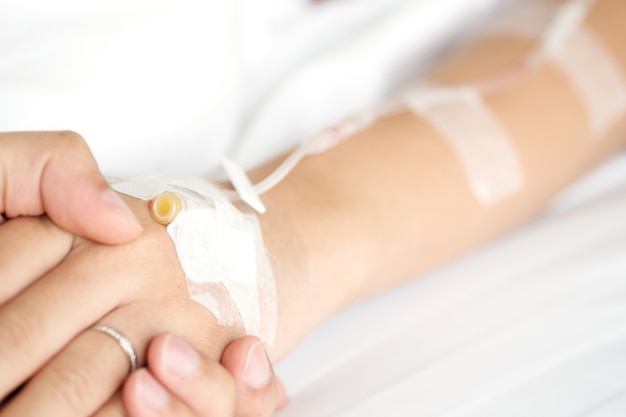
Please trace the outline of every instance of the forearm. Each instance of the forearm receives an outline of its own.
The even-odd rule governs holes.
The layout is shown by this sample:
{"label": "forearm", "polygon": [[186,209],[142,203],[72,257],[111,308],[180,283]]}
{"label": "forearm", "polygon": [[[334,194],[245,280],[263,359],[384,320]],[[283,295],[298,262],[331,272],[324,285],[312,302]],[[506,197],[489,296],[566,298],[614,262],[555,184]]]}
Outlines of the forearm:
{"label": "forearm", "polygon": [[[275,188],[264,197],[281,210],[281,216],[266,221],[266,234],[271,234],[274,222],[289,222],[290,240],[299,242],[298,256],[309,261],[302,265],[299,276],[277,274],[279,317],[279,328],[273,356],[280,357],[321,321],[351,303],[429,270],[517,226],[540,211],[554,194],[600,161],[623,147],[626,141],[626,122],[624,118],[599,140],[592,138],[583,105],[564,76],[549,65],[542,65],[541,69],[522,78],[514,84],[486,98],[486,103],[510,133],[523,173],[524,185],[512,195],[494,204],[484,205],[473,194],[459,158],[426,121],[407,111],[380,120],[370,128],[323,154],[307,157]],[[470,45],[434,70],[429,78],[440,83],[469,83],[498,74],[507,65],[514,65],[528,53],[531,43],[503,37]],[[626,73],[626,49],[620,40],[626,39],[626,25],[620,24],[626,14],[625,2],[604,0],[596,8],[586,22],[612,51]],[[262,178],[275,166],[274,162],[251,173],[254,179]],[[275,263],[288,262],[290,249],[276,253]]]}

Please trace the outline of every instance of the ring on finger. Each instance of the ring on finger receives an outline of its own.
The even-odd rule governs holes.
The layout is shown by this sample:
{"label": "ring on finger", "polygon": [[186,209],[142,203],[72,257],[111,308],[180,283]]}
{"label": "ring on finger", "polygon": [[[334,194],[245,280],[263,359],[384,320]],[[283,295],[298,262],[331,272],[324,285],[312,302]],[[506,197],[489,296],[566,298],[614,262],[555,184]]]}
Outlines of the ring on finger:
{"label": "ring on finger", "polygon": [[120,332],[110,327],[103,325],[97,325],[93,327],[92,326],[91,330],[101,332],[113,338],[119,345],[129,359],[130,363],[130,373],[137,369],[137,356],[133,346],[130,340]]}

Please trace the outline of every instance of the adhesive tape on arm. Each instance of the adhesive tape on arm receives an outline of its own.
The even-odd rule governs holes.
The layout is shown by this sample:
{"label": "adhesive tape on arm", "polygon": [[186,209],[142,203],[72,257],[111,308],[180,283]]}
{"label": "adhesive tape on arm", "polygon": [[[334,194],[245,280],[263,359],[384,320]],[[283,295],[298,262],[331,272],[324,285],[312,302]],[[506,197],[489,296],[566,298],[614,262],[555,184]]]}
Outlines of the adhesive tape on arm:
{"label": "adhesive tape on arm", "polygon": [[582,26],[570,36],[562,47],[554,51],[550,58],[550,62],[564,74],[582,101],[587,112],[592,133],[595,137],[599,137],[606,133],[614,124],[626,114],[626,79],[619,64],[597,36],[588,27]]}
{"label": "adhesive tape on arm", "polygon": [[405,96],[405,101],[408,108],[428,121],[454,151],[462,163],[471,188],[478,199],[485,205],[494,204],[519,190],[524,184],[523,172],[511,137],[476,91],[469,87],[453,88],[423,86],[414,89]]}
{"label": "adhesive tape on arm", "polygon": [[229,326],[242,325],[247,334],[257,336],[270,345],[275,337],[277,314],[275,281],[271,265],[266,253],[257,216],[239,209],[232,203],[225,192],[212,183],[200,179],[165,176],[146,176],[112,182],[113,188],[122,193],[145,200],[169,191],[180,197],[183,207],[166,229],[175,246],[179,261],[186,276],[190,298],[206,307],[213,313],[220,324]]}

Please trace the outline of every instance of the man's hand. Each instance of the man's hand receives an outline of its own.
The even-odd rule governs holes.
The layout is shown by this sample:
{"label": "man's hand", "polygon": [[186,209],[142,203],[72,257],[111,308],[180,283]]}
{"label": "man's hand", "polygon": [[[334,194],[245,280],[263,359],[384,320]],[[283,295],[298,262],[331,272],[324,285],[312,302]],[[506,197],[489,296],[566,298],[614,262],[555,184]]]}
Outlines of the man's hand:
{"label": "man's hand", "polygon": [[130,209],[109,186],[99,170],[97,164],[85,142],[80,135],[72,132],[24,132],[22,133],[0,133],[0,211],[6,220],[21,216],[37,216],[45,214],[64,231],[102,243],[115,244],[128,242],[138,237],[142,230],[139,223]]}
{"label": "man's hand", "polygon": [[[226,416],[247,417],[270,417],[275,409],[279,409],[287,403],[284,391],[273,371],[264,348],[260,340],[254,337],[245,337],[235,340],[227,346],[222,355],[221,364],[228,372],[224,372],[217,363],[195,351],[190,345],[175,336],[169,334],[157,336],[151,343],[148,354],[148,368],[135,372],[126,382],[123,394],[124,404],[130,417],[205,417]],[[237,404],[232,402],[232,395],[236,391]],[[231,402],[225,400],[231,396]]]}

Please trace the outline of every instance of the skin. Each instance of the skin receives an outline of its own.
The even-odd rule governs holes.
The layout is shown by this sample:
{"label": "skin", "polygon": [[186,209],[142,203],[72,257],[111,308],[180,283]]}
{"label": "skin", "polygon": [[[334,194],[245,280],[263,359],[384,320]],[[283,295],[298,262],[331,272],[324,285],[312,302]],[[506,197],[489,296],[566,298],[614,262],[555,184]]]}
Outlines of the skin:
{"label": "skin", "polygon": [[[0,179],[0,205],[6,212],[9,220],[0,231],[0,252],[0,261],[4,284],[0,292],[1,305],[17,295],[36,277],[54,267],[70,251],[73,238],[67,230],[91,240],[109,244],[125,242],[137,238],[143,230],[130,208],[108,187],[84,141],[73,132],[0,133],[0,166],[5,168]],[[193,386],[197,391],[209,392],[215,384],[223,387],[236,386],[236,393],[229,396],[224,393],[223,398],[230,398],[239,415],[249,415],[252,409],[267,415],[286,402],[284,391],[270,368],[263,368],[269,375],[262,385],[251,386],[242,376],[244,369],[241,364],[247,363],[249,370],[260,364],[245,359],[250,357],[250,348],[260,341],[253,337],[243,337],[230,343],[222,353],[222,364],[198,353],[198,372],[186,377],[173,379],[167,372],[167,365],[172,359],[163,340],[182,339],[170,334],[158,336],[151,342],[146,355],[150,358],[147,368],[139,371],[149,375],[165,389],[171,399],[166,406],[158,410],[151,409],[149,415],[179,415],[177,410],[185,409],[199,416],[204,415],[210,410],[208,398],[203,395],[204,402],[188,401],[175,395],[182,389],[190,393]],[[147,415],[142,398],[134,394],[141,390],[141,379],[129,378],[125,385],[124,403],[131,416]],[[116,408],[118,416],[122,410],[121,402],[110,401],[100,414],[105,415]],[[21,172],[31,172],[28,176],[15,175]],[[46,211],[49,216],[36,216]],[[262,359],[268,360],[263,352]]]}
{"label": "skin", "polygon": [[[270,416],[275,409],[284,406],[286,400],[280,385],[272,373],[263,385],[253,385],[245,381],[245,372],[250,363],[249,358],[239,352],[254,350],[255,347],[260,347],[263,355],[266,355],[261,343],[256,337],[243,337],[231,343],[223,353],[221,362],[226,372],[215,362],[198,354],[199,359],[197,368],[182,376],[171,371],[163,357],[169,343],[175,336],[159,336],[152,341],[148,355],[149,369],[142,369],[132,374],[125,383],[123,393],[124,406],[131,417],[202,416],[232,415],[233,409],[236,416]],[[163,388],[164,401],[156,407],[150,406],[151,402],[142,398],[144,380],[151,378],[154,383],[163,387],[170,387],[169,392]],[[215,401],[217,397],[228,399],[234,385],[236,392],[236,404],[231,403],[225,414],[220,414],[220,410],[215,410],[224,403]],[[113,407],[118,406],[118,402],[112,401],[112,410],[117,412]],[[120,413],[111,412],[112,416]],[[179,343],[186,343],[180,339]],[[101,415],[108,415],[102,411]]]}
{"label": "skin", "polygon": [[[593,137],[584,106],[575,90],[562,73],[548,63],[484,100],[510,134],[524,174],[524,186],[511,196],[489,206],[482,204],[473,193],[461,162],[453,150],[426,121],[407,111],[382,119],[373,126],[325,153],[306,157],[287,178],[264,197],[275,202],[290,220],[308,259],[302,293],[279,278],[279,341],[269,353],[274,357],[282,357],[318,324],[347,306],[435,268],[519,226],[540,213],[554,195],[596,165],[626,147],[626,118],[622,118],[601,137]],[[476,84],[502,73],[506,66],[516,69],[532,47],[532,41],[500,36],[464,45],[432,70],[426,77],[440,84]],[[618,0],[600,0],[585,21],[606,46],[626,75],[626,3]],[[262,178],[276,165],[272,164],[250,173],[255,180]]]}
{"label": "skin", "polygon": [[21,216],[38,216],[45,213],[62,229],[74,234],[87,237],[99,242],[111,244],[124,243],[137,238],[141,232],[141,227],[131,211],[115,194],[99,171],[97,165],[84,140],[78,135],[72,132],[40,132],[36,133],[0,133],[0,147],[3,151],[0,158],[0,211],[5,219]]}
{"label": "skin", "polygon": [[[602,137],[592,137],[584,108],[573,88],[559,71],[547,64],[508,87],[487,97],[486,102],[511,135],[524,173],[525,185],[517,193],[488,207],[476,200],[456,154],[426,122],[407,111],[385,118],[331,151],[304,159],[285,180],[263,197],[281,216],[261,217],[267,241],[281,241],[281,236],[271,236],[287,229],[298,244],[274,252],[276,270],[285,270],[293,255],[303,258],[299,271],[277,276],[279,317],[277,340],[268,353],[274,361],[286,355],[314,326],[350,304],[431,269],[514,228],[541,211],[552,195],[607,157],[626,146],[626,121],[624,117]],[[0,417],[24,415],[84,415],[96,412],[117,391],[128,370],[121,349],[100,333],[83,331],[96,322],[123,330],[139,351],[142,364],[149,341],[157,334],[174,330],[204,355],[217,360],[229,342],[243,335],[241,329],[219,327],[208,311],[189,301],[173,247],[163,228],[150,220],[144,202],[126,199],[144,230],[136,241],[116,246],[107,246],[48,230],[32,237],[48,234],[49,244],[70,247],[70,253],[43,275],[20,273],[29,269],[26,260],[7,278],[13,295],[0,310],[0,397],[31,377],[30,382],[0,413]],[[454,55],[431,73],[431,79],[448,83],[475,83],[501,72],[503,62],[515,68],[528,50],[529,42],[507,37],[498,41],[480,41],[465,47],[473,52]],[[620,0],[601,0],[586,22],[609,48],[626,74],[626,24],[626,3]],[[7,239],[17,239],[30,224],[7,229],[13,219],[0,228],[10,234]],[[229,402],[215,398],[216,413],[236,413]],[[250,173],[255,180],[265,176],[279,161],[274,161]],[[508,55],[507,60],[495,59],[492,66],[476,57]],[[6,259],[19,259],[19,253],[10,253]],[[128,380],[142,382],[142,373]],[[20,248],[28,252],[28,242]],[[120,366],[102,366],[107,362]]]}
{"label": "skin", "polygon": [[[151,259],[155,250],[171,244],[163,227],[152,221],[143,202],[129,199],[129,205],[135,209],[145,232],[136,241],[116,246],[104,245],[72,236],[51,225],[45,217],[24,217],[8,221],[0,231],[0,240],[18,244],[8,246],[2,254],[8,259],[29,249],[22,265],[18,265],[18,258],[13,258],[14,274],[5,274],[5,294],[2,299],[0,339],[4,340],[0,355],[3,397],[29,377],[29,383],[1,410],[0,415],[119,415],[122,398],[115,393],[128,374],[128,361],[123,352],[111,338],[99,332],[81,331],[97,321],[117,329],[124,329],[137,349],[140,363],[145,363],[151,353],[153,359],[150,377],[170,383],[171,389],[180,390],[182,386],[168,379],[156,352],[163,349],[159,338],[155,339],[154,346],[148,349],[149,341],[157,335],[173,328],[207,357],[196,377],[199,383],[190,385],[198,391],[206,385],[221,401],[190,405],[190,398],[180,398],[179,391],[172,390],[171,399],[163,412],[200,409],[203,415],[248,415],[254,404],[263,405],[268,416],[275,408],[278,398],[278,387],[272,374],[268,374],[266,383],[252,390],[241,382],[241,352],[247,352],[249,347],[227,347],[230,342],[242,336],[240,329],[218,328],[211,313],[188,298],[183,276],[172,248],[168,251],[172,257],[164,257],[159,264]],[[35,234],[44,246],[62,249],[58,255],[71,248],[60,264],[33,283],[25,278],[32,247],[27,245]],[[132,407],[134,395],[148,371],[144,370],[129,379],[125,390],[126,402]],[[223,352],[232,375],[218,361]],[[141,415],[141,408],[134,406],[135,415]],[[24,343],[38,348],[21,349]],[[96,275],[85,269],[102,271]],[[143,269],[148,262],[153,268]],[[64,341],[77,335],[70,343]],[[13,366],[19,362],[25,366]]]}

